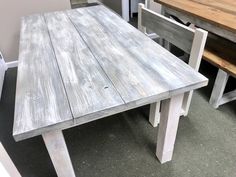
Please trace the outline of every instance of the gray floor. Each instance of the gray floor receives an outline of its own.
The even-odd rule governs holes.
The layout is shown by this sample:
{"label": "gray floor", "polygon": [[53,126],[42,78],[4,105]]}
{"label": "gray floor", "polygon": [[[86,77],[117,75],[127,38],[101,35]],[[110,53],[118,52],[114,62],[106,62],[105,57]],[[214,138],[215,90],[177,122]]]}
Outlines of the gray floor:
{"label": "gray floor", "polygon": [[[64,134],[75,171],[77,176],[82,177],[169,177],[236,177],[236,102],[232,102],[222,106],[217,110],[213,109],[208,102],[217,70],[213,66],[203,61],[201,67],[201,72],[209,78],[210,82],[208,86],[195,92],[193,98],[191,108],[188,117],[181,118],[172,162],[161,165],[155,156],[155,151],[157,132],[157,128],[152,128],[148,121],[148,116],[149,106],[147,106],[109,117],[64,131]],[[12,127],[14,115],[14,99],[16,83],[16,68],[7,70],[4,86],[2,98],[0,102],[0,140],[7,150],[23,177],[52,177],[56,176],[55,172],[41,137],[36,137],[16,143],[12,137]],[[235,80],[231,79],[228,89],[235,88]]]}

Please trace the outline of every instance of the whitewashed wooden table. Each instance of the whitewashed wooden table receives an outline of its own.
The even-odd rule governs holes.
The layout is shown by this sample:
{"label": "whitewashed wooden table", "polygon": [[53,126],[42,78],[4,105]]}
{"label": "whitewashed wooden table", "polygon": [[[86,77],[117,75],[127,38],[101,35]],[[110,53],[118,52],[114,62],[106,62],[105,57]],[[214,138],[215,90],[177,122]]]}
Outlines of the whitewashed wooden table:
{"label": "whitewashed wooden table", "polygon": [[182,101],[184,93],[207,85],[208,80],[182,61],[154,42],[104,6],[99,5],[66,11],[32,15],[22,18],[22,24],[19,57],[13,135],[16,141],[27,139],[38,135],[42,136],[58,176],[75,176],[62,131],[63,130],[134,108],[163,100],[157,143],[156,155],[162,163],[170,161],[172,157]]}

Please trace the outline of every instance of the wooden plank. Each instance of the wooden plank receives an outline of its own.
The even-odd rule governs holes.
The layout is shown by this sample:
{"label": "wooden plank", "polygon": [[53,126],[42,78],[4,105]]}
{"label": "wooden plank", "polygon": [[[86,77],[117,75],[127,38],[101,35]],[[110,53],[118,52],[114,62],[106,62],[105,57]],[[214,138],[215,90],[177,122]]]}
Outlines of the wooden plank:
{"label": "wooden plank", "polygon": [[235,11],[236,2],[233,0],[216,0],[212,1],[208,0],[155,0],[155,1],[168,7],[176,10],[185,13],[203,20],[216,26],[218,26],[225,29],[230,31],[236,33],[236,25],[235,21],[236,17],[236,9]]}
{"label": "wooden plank", "polygon": [[112,82],[126,103],[135,102],[140,104],[152,99],[156,101],[158,99],[194,89],[203,86],[207,84],[207,79],[203,76],[196,72],[190,67],[160,46],[147,37],[139,31],[127,23],[118,16],[103,6],[97,6],[67,11],[69,17],[75,25],[77,29]]}
{"label": "wooden plank", "polygon": [[173,15],[184,21],[190,22],[195,25],[210,32],[218,35],[234,42],[235,40],[236,42],[236,33],[228,30],[216,25],[210,23],[204,20],[183,12],[182,11],[178,11],[165,6],[162,7],[166,14]]}
{"label": "wooden plank", "polygon": [[56,171],[58,177],[76,177],[73,167],[68,150],[66,144],[62,131],[53,131],[46,133],[42,134],[43,139],[46,147],[50,156],[52,162]]}
{"label": "wooden plank", "polygon": [[20,42],[19,60],[16,91],[15,112],[13,131],[13,135],[16,141],[17,140],[25,139],[42,133],[43,132],[53,129],[63,128],[73,124],[73,120],[68,102],[62,81],[55,57],[53,51],[45,22],[43,16],[39,15],[31,15],[33,16],[26,17],[22,19],[21,35]]}
{"label": "wooden plank", "polygon": [[219,68],[218,72],[214,85],[211,95],[209,103],[215,108],[218,108],[220,104],[220,101],[222,97],[228,80],[229,76],[229,74],[228,74],[222,70],[220,69]]}
{"label": "wooden plank", "polygon": [[45,16],[53,46],[65,87],[68,97],[69,101],[72,111],[74,117],[79,117],[96,112],[114,107],[120,105],[124,103],[118,92],[116,90],[111,82],[108,78],[99,64],[73,25],[68,17],[62,12],[51,13],[45,14]]}
{"label": "wooden plank", "polygon": [[183,25],[178,23],[175,21],[169,18],[163,16],[159,14],[145,8],[143,8],[141,13],[142,21],[142,26],[143,26],[152,31],[166,40],[171,43],[178,47],[187,53],[190,54],[194,36],[194,30]]}
{"label": "wooden plank", "polygon": [[224,94],[223,95],[220,101],[219,105],[221,105],[232,101],[236,100],[236,88],[235,90],[228,92]]}
{"label": "wooden plank", "polygon": [[[188,63],[189,65],[190,66],[197,71],[199,70],[200,64],[202,59],[205,46],[208,33],[206,31],[196,28],[194,38],[192,46]],[[192,98],[193,92],[194,91],[192,91],[185,93],[185,94],[183,102],[182,109],[185,111],[183,115],[186,116],[188,115],[189,110]]]}
{"label": "wooden plank", "polygon": [[236,52],[235,54],[236,48],[236,43],[234,43],[225,39],[213,35],[209,35],[208,39],[207,40],[206,47],[204,53],[203,59],[204,59],[212,64],[228,73],[234,77],[236,77]]}

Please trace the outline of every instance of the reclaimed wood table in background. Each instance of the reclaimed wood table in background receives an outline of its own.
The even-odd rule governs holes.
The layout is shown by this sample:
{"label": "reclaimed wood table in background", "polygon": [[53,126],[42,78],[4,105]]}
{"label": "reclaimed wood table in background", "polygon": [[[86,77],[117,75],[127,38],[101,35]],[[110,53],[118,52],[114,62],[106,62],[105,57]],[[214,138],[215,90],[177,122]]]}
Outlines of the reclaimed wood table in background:
{"label": "reclaimed wood table in background", "polygon": [[108,9],[102,5],[73,9],[72,10],[33,15],[22,18],[22,23],[17,81],[14,124],[13,129],[13,135],[16,141],[27,139],[41,134],[44,141],[58,176],[71,177],[75,175],[63,135],[62,130],[66,129],[144,105],[164,100],[162,105],[156,155],[162,163],[171,160],[173,152],[183,97],[184,93],[207,85],[208,80],[189,66],[156,43]]}
{"label": "reclaimed wood table in background", "polygon": [[236,0],[153,0],[156,2],[161,4],[164,9],[164,13],[170,14],[192,23],[208,31],[218,35],[231,41],[236,42]]}

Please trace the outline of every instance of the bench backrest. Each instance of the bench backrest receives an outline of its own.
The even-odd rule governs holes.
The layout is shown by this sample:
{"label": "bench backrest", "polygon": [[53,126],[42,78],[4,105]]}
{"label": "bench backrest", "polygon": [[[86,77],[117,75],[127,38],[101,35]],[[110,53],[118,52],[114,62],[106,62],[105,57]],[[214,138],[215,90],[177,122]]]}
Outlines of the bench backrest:
{"label": "bench backrest", "polygon": [[[188,63],[191,67],[197,71],[199,70],[200,65],[205,46],[206,41],[207,37],[207,32],[201,29],[193,29],[179,23],[173,20],[146,8],[145,8],[144,4],[139,4],[138,17],[138,29],[150,36],[145,31],[151,31],[157,34],[161,38],[171,43],[177,47],[181,49],[189,55],[189,59]],[[183,115],[187,115],[189,109],[192,96],[192,92],[190,92],[185,94],[182,107],[183,111]],[[148,4],[146,0],[146,7]]]}
{"label": "bench backrest", "polygon": [[201,59],[203,54],[207,36],[207,32],[201,29],[193,29],[185,26],[175,21],[160,14],[154,12],[146,8],[145,8],[144,4],[139,4],[138,28],[142,31],[145,32],[147,28],[148,29],[155,33],[159,36],[182,50],[187,53],[190,54],[189,62],[188,64],[197,71],[199,68]]}

